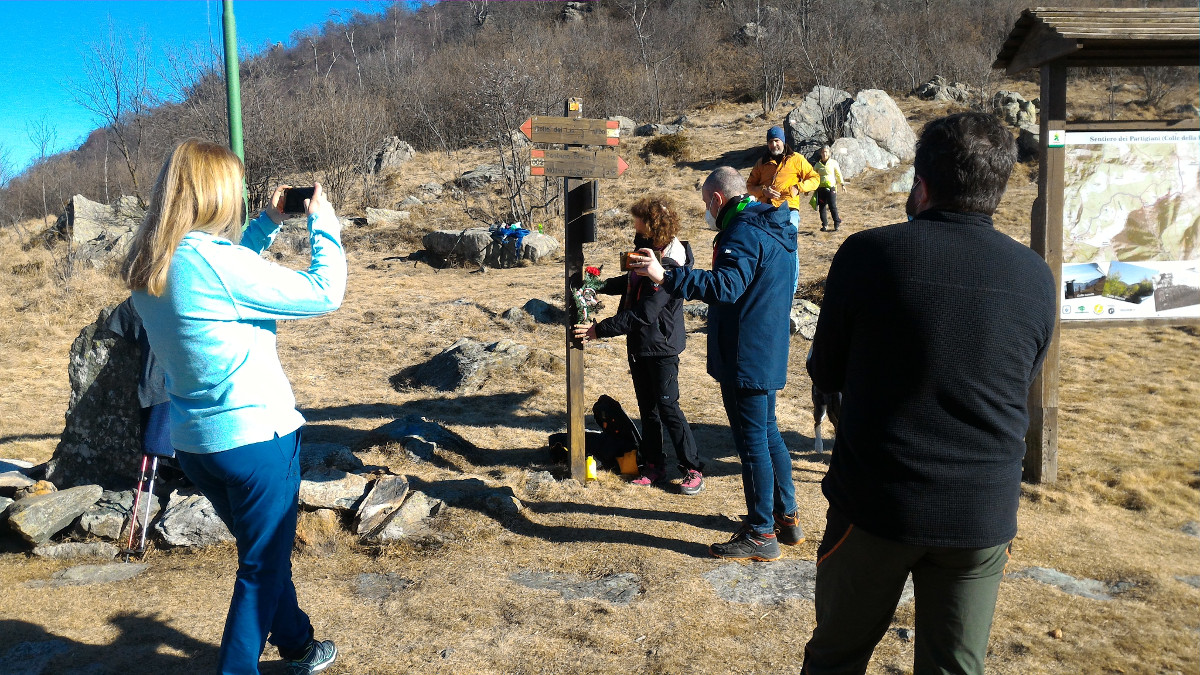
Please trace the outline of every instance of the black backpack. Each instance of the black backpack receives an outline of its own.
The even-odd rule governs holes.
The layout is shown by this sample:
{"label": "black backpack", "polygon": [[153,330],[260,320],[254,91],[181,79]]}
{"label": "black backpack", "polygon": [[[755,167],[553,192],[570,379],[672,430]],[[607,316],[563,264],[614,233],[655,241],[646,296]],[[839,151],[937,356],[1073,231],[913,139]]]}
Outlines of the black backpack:
{"label": "black backpack", "polygon": [[[602,395],[593,406],[593,417],[601,427],[601,431],[585,430],[585,453],[596,460],[597,465],[602,468],[613,470],[618,469],[618,458],[630,451],[639,449],[641,441],[641,435],[629,416],[625,412],[618,401],[606,395]],[[569,435],[564,432],[550,435],[548,440],[552,462],[560,463],[569,463]]]}

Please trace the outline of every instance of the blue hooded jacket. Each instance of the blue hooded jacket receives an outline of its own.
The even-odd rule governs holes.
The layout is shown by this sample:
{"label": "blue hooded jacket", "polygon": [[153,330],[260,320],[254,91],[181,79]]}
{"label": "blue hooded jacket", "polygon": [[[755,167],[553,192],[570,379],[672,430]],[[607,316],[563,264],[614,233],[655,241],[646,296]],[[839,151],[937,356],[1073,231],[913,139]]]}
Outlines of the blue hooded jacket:
{"label": "blue hooded jacket", "polygon": [[714,242],[713,270],[674,268],[666,273],[662,287],[675,295],[708,303],[708,373],[719,382],[746,389],[773,391],[785,387],[790,345],[790,314],[797,273],[796,257],[797,228],[789,223],[789,210],[786,206],[774,207],[743,196],[729,201],[716,219],[722,226]]}

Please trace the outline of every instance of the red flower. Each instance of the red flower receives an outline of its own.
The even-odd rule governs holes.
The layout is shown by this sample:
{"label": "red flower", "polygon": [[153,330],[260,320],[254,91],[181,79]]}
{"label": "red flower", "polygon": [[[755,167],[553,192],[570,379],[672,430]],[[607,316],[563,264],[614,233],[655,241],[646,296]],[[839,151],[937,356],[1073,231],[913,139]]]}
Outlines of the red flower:
{"label": "red flower", "polygon": [[600,274],[600,269],[596,267],[592,266],[586,266],[585,269],[586,274],[598,277]]}

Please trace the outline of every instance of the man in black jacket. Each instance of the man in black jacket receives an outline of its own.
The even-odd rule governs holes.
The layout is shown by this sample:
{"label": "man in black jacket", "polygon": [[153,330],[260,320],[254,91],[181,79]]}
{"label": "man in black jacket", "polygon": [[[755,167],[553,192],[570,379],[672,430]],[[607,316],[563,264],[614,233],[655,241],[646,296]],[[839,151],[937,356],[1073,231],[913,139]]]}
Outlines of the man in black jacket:
{"label": "man in black jacket", "polygon": [[775,412],[776,392],[785,385],[790,344],[789,313],[796,281],[797,228],[790,222],[790,211],[785,204],[775,208],[746,194],[746,181],[733,167],[720,167],[707,178],[701,189],[708,224],[719,231],[714,243],[713,269],[663,268],[646,250],[630,265],[675,297],[703,300],[709,304],[707,370],[720,386],[736,449],[740,457],[748,516],[729,541],[710,545],[710,552],[716,557],[766,561],[780,558],[779,543],[796,544],[804,540],[798,517],[790,454],[778,431]]}
{"label": "man in black jacket", "polygon": [[821,485],[829,505],[826,530],[817,554],[816,627],[806,648],[803,674],[864,673],[874,648],[888,628],[907,576],[912,573],[916,595],[915,673],[982,673],[998,589],[1016,527],[1029,388],[1040,366],[1056,324],[1056,289],[1049,267],[1035,252],[994,229],[991,216],[1001,199],[1017,155],[1011,132],[993,115],[964,112],[927,123],[917,144],[914,181],[907,208],[912,221],[857,233],[846,240],[832,261],[808,369],[815,388],[842,393],[842,411],[830,467]]}

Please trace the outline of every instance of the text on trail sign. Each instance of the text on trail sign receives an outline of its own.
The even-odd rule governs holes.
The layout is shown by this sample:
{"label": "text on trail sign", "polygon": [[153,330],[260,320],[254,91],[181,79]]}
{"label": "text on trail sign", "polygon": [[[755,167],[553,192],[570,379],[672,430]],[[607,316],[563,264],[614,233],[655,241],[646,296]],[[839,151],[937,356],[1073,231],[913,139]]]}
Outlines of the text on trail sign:
{"label": "text on trail sign", "polygon": [[615,146],[619,144],[619,123],[615,121],[596,119],[578,119],[563,117],[548,117],[534,116],[525,121],[519,129],[534,143],[543,143],[577,145],[600,145]]}
{"label": "text on trail sign", "polygon": [[613,151],[607,150],[568,149],[564,150],[545,150],[531,149],[530,174],[534,176],[550,176],[584,178],[617,178],[628,168],[628,164]]}

